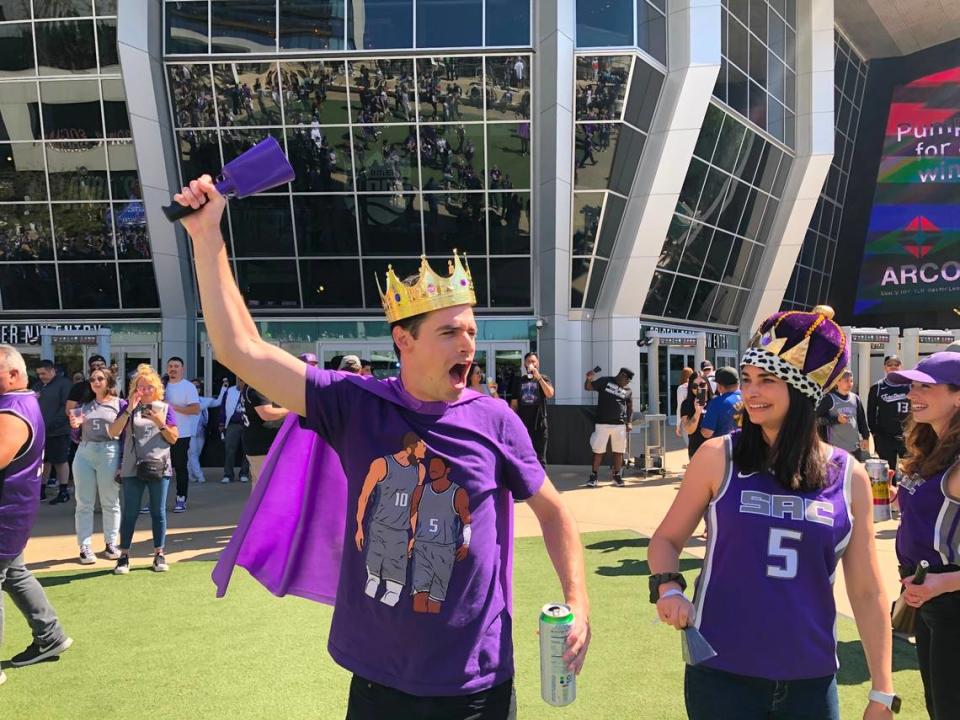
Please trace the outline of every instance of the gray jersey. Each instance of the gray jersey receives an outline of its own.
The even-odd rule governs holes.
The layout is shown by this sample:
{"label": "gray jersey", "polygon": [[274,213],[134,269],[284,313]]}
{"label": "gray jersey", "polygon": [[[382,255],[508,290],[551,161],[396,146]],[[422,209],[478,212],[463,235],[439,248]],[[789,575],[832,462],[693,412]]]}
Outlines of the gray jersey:
{"label": "gray jersey", "polygon": [[387,468],[386,476],[377,485],[379,493],[377,502],[372,521],[393,529],[408,529],[410,525],[410,502],[413,492],[419,483],[419,466],[416,462],[406,466],[402,465],[391,455],[385,457]]}
{"label": "gray jersey", "polygon": [[417,512],[417,525],[415,535],[416,543],[424,542],[445,545],[456,545],[459,533],[460,519],[455,508],[454,499],[459,486],[453,482],[444,492],[436,492],[433,488],[433,482],[424,487]]}

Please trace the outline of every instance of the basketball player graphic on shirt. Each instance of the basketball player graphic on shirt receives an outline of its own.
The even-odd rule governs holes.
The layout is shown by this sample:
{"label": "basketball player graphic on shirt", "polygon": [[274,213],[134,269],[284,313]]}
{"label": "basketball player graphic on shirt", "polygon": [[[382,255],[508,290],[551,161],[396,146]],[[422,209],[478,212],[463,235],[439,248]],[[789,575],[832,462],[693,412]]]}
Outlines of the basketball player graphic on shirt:
{"label": "basketball player graphic on shirt", "polygon": [[[383,581],[386,588],[379,601],[393,608],[399,600],[407,575],[411,496],[424,481],[425,471],[422,461],[426,452],[426,444],[413,431],[403,435],[401,451],[375,459],[370,465],[359,497],[356,516],[357,527],[355,541],[358,551],[366,550],[367,579],[365,583],[365,595],[375,599]],[[375,489],[378,491],[368,527],[365,536],[364,521],[368,504]]]}
{"label": "basketball player graphic on shirt", "polygon": [[[432,457],[429,463],[430,482],[418,486],[414,492],[410,518],[413,535],[410,541],[410,553],[413,559],[413,611],[423,613],[439,613],[446,594],[455,561],[461,561],[468,556],[471,533],[471,519],[468,496],[465,490],[450,479],[451,466],[444,458]],[[462,532],[463,541],[456,546]]]}

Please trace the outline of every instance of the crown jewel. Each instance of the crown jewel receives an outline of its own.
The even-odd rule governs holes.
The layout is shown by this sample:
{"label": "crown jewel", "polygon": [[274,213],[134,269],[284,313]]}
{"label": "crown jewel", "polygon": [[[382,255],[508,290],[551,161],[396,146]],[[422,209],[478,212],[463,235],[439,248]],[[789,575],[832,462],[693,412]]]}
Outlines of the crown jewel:
{"label": "crown jewel", "polygon": [[448,276],[444,277],[437,274],[430,266],[425,256],[421,256],[421,262],[418,274],[412,284],[407,284],[397,276],[390,264],[385,277],[386,289],[382,289],[378,275],[377,284],[387,321],[391,323],[410,317],[435,310],[462,304],[476,305],[476,299],[472,277],[468,266],[462,260],[455,249],[452,261],[448,261]]}

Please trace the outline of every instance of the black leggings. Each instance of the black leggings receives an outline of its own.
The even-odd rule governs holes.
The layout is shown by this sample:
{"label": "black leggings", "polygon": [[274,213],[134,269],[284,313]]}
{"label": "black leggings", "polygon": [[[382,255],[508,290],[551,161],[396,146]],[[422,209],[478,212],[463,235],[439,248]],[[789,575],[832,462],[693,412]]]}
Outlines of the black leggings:
{"label": "black leggings", "polygon": [[960,703],[960,685],[957,681],[957,650],[960,646],[960,592],[952,592],[935,597],[920,608],[915,625],[916,645],[927,710],[931,720],[951,720],[956,717]]}
{"label": "black leggings", "polygon": [[346,720],[382,720],[386,718],[426,720],[516,720],[516,702],[512,679],[487,690],[473,694],[460,696],[420,697],[407,694],[391,688],[371,682],[354,675],[351,681]]}

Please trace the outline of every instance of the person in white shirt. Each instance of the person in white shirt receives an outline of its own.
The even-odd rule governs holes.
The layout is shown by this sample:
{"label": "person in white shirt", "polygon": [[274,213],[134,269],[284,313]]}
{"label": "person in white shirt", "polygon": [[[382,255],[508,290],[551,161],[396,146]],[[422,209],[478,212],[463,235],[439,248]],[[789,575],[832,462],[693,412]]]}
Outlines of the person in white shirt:
{"label": "person in white shirt", "polygon": [[218,398],[203,397],[202,383],[198,378],[192,381],[197,389],[201,408],[196,429],[189,446],[188,459],[188,471],[191,481],[198,483],[204,483],[205,479],[200,462],[200,456],[205,445],[206,433],[209,416],[209,407],[220,407],[227,391],[227,382],[226,378]]}
{"label": "person in white shirt", "polygon": [[173,356],[167,360],[166,370],[169,379],[165,389],[164,399],[174,411],[177,426],[179,433],[177,443],[171,447],[171,458],[176,477],[177,494],[174,512],[181,513],[185,511],[189,484],[188,455],[191,438],[195,434],[201,408],[197,390],[193,383],[184,378],[184,363],[181,357]]}
{"label": "person in white shirt", "polygon": [[695,372],[693,368],[685,367],[681,372],[679,383],[676,392],[676,402],[674,409],[676,420],[676,428],[675,432],[676,436],[682,438],[685,445],[687,442],[687,434],[684,429],[681,417],[680,409],[689,392],[688,385],[689,379]]}

